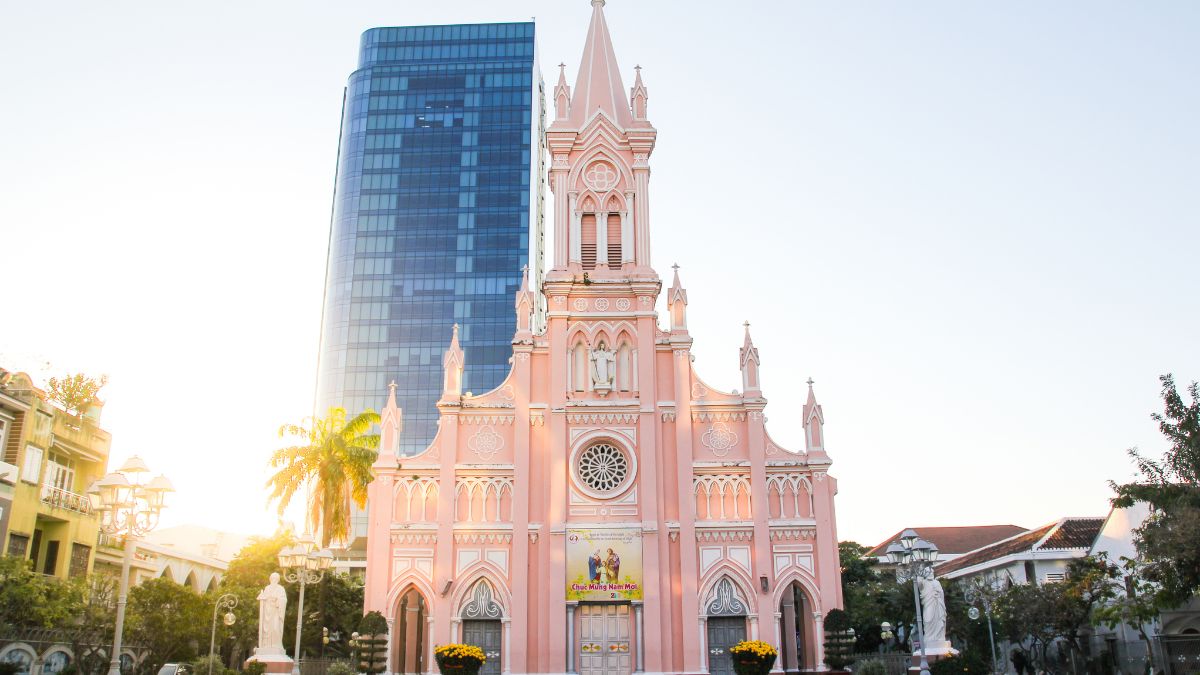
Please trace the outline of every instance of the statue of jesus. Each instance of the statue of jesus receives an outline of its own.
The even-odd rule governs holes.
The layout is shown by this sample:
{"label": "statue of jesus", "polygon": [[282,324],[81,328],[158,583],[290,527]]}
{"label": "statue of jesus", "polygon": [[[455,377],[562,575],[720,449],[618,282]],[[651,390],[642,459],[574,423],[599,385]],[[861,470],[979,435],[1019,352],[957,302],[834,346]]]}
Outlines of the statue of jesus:
{"label": "statue of jesus", "polygon": [[600,341],[597,347],[591,351],[590,357],[592,370],[593,389],[604,392],[612,389],[615,371],[615,354],[607,348],[605,341]]}
{"label": "statue of jesus", "polygon": [[259,604],[259,623],[258,646],[254,653],[265,655],[285,653],[283,645],[283,630],[287,599],[285,590],[279,583],[280,577],[279,573],[271,573],[269,585],[264,588],[257,597]]}

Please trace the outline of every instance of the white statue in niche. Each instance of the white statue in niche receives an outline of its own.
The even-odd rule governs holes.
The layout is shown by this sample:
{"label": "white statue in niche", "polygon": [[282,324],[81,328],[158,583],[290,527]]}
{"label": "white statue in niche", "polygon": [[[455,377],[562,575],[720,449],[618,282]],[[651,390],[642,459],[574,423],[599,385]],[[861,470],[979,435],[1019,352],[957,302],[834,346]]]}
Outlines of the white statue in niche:
{"label": "white statue in niche", "polygon": [[259,604],[259,622],[258,647],[255,651],[255,655],[280,655],[285,654],[283,643],[283,628],[287,599],[285,589],[279,584],[280,576],[278,572],[270,574],[270,584],[263,589],[257,597]]}
{"label": "white statue in niche", "polygon": [[593,389],[602,395],[606,394],[612,389],[615,372],[615,354],[608,349],[605,341],[600,341],[597,347],[591,351],[590,355]]}

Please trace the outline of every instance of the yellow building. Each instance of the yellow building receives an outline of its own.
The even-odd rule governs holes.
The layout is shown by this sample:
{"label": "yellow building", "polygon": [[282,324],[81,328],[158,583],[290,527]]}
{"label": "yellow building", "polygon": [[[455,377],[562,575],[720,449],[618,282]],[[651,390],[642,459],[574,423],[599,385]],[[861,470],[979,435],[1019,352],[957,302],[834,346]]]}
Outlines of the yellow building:
{"label": "yellow building", "polygon": [[111,435],[99,426],[100,405],[95,406],[81,417],[68,414],[48,401],[45,392],[37,389],[26,374],[0,371],[0,446],[3,450],[3,462],[18,467],[3,548],[3,554],[30,559],[36,572],[63,578],[86,575],[92,571],[99,531],[99,522],[85,493],[90,483],[106,474],[111,441]]}

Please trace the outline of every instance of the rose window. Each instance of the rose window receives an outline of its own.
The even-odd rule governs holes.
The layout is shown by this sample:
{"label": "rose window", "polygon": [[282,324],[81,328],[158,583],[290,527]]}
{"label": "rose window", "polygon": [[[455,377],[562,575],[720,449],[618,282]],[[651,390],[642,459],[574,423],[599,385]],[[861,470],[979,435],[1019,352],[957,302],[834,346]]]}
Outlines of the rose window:
{"label": "rose window", "polygon": [[589,166],[585,174],[585,180],[589,187],[598,191],[608,191],[616,185],[618,176],[615,170],[608,163],[602,162],[596,162]]}
{"label": "rose window", "polygon": [[596,443],[581,452],[578,459],[578,475],[581,482],[593,491],[599,493],[607,493],[612,492],[623,486],[630,474],[629,462],[624,453],[614,445],[607,443]]}

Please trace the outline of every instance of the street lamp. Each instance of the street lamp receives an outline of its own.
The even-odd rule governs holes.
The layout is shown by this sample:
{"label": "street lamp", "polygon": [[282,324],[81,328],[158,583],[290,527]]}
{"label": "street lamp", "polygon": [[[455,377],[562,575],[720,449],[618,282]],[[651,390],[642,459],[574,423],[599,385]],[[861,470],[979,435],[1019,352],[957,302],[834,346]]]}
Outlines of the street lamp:
{"label": "street lamp", "polygon": [[314,540],[306,534],[293,546],[282,549],[278,555],[278,562],[284,573],[284,579],[289,582],[299,583],[299,591],[296,626],[296,633],[294,659],[292,675],[300,675],[300,660],[305,585],[319,583],[325,572],[333,563],[333,553],[328,549],[315,550]]}
{"label": "street lamp", "polygon": [[914,529],[906,529],[901,535],[899,542],[889,545],[886,552],[889,562],[895,566],[897,582],[902,584],[912,580],[916,607],[918,639],[920,647],[920,675],[930,675],[925,643],[923,617],[917,580],[921,578],[933,580],[932,568],[938,557],[938,550],[935,545],[920,538]]}
{"label": "street lamp", "polygon": [[212,630],[210,638],[209,667],[208,675],[212,675],[215,646],[215,633],[218,613],[223,609],[227,610],[223,618],[224,625],[231,626],[236,622],[236,617],[231,610],[237,606],[238,602],[238,598],[232,593],[226,593],[219,597],[214,607],[212,626]]}
{"label": "street lamp", "polygon": [[166,476],[160,475],[143,484],[142,475],[151,472],[141,457],[133,455],[115,472],[111,472],[92,483],[87,492],[94,510],[100,517],[100,529],[108,535],[123,536],[124,544],[113,646],[108,675],[121,675],[120,662],[123,626],[129,585],[129,573],[138,537],[144,536],[156,527],[165,502],[165,494],[175,490]]}
{"label": "street lamp", "polygon": [[985,581],[976,579],[976,582],[967,584],[964,589],[964,600],[972,606],[969,612],[970,619],[977,620],[979,615],[977,604],[982,605],[988,624],[993,671],[998,667],[999,659],[996,652],[992,622],[993,597],[992,593],[994,589]]}

